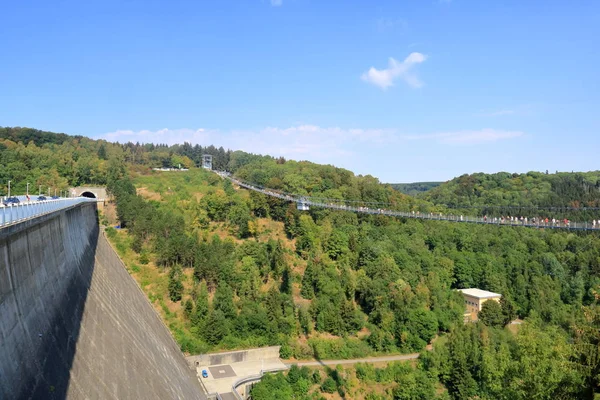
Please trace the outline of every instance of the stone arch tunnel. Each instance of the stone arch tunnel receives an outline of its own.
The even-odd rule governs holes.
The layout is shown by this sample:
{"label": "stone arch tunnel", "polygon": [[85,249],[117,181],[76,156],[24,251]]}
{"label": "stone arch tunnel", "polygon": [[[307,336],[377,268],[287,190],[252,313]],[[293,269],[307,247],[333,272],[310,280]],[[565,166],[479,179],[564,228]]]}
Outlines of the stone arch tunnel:
{"label": "stone arch tunnel", "polygon": [[75,187],[70,189],[70,193],[71,197],[80,197],[94,198],[102,201],[103,200],[107,199],[108,196],[105,187],[95,187],[85,186],[83,187]]}
{"label": "stone arch tunnel", "polygon": [[81,197],[92,198],[97,198],[96,194],[90,191],[85,191],[80,194]]}

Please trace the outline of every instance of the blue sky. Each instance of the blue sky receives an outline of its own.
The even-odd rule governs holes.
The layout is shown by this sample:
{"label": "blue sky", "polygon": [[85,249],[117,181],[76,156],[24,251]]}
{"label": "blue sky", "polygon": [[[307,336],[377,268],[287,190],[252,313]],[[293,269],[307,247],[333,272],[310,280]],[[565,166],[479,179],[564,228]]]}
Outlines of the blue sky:
{"label": "blue sky", "polygon": [[512,172],[600,169],[600,3],[596,1],[340,1],[310,0],[178,1],[127,0],[81,1],[20,1],[0,3],[0,126],[23,126],[113,140],[170,143],[187,141],[332,164],[377,177],[386,182],[445,180],[464,173],[508,171]]}

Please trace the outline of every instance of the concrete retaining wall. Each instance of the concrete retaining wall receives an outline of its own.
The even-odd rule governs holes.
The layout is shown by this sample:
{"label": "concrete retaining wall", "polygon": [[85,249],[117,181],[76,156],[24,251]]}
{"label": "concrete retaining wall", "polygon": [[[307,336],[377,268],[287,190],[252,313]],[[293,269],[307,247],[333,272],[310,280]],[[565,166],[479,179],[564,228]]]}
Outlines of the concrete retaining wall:
{"label": "concrete retaining wall", "polygon": [[268,347],[245,350],[198,355],[185,357],[190,365],[194,367],[198,365],[202,366],[206,366],[228,364],[249,361],[259,361],[263,359],[274,359],[279,357],[280,346],[272,346]]}
{"label": "concrete retaining wall", "polygon": [[0,230],[0,399],[205,399],[193,371],[189,368],[173,339],[135,282],[129,275],[104,237],[99,234],[95,203],[88,203]]}

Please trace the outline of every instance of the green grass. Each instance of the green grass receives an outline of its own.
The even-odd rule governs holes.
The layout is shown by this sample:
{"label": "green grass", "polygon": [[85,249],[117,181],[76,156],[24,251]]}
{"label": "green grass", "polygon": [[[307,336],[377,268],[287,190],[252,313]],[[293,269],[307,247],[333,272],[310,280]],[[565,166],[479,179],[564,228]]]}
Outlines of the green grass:
{"label": "green grass", "polygon": [[195,168],[185,172],[154,172],[149,175],[138,176],[134,178],[134,185],[139,188],[143,187],[152,192],[159,193],[164,201],[175,200],[188,200],[192,198],[195,193],[206,193],[220,185],[221,179],[215,174],[203,169],[197,169]]}

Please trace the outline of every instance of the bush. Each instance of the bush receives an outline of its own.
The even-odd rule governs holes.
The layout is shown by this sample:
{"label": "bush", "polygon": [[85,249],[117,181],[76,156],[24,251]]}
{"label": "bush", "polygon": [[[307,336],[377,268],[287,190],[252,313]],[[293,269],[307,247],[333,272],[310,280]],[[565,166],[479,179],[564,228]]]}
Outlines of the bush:
{"label": "bush", "polygon": [[309,339],[309,345],[312,347],[315,358],[322,359],[343,359],[360,358],[369,355],[372,351],[368,345],[368,344],[358,339],[349,338],[347,339]]}
{"label": "bush", "polygon": [[288,343],[284,344],[280,347],[279,357],[283,359],[289,359],[292,355],[292,350]]}
{"label": "bush", "polygon": [[148,264],[149,260],[148,254],[145,252],[143,252],[140,254],[139,261],[142,265],[144,265]]}
{"label": "bush", "polygon": [[374,381],[375,379],[375,368],[370,364],[364,363],[360,363],[355,366],[356,374],[357,378],[361,381],[367,381],[365,382]]}
{"label": "bush", "polygon": [[323,383],[321,387],[321,391],[328,393],[332,393],[336,392],[337,388],[337,387],[336,383],[334,379],[330,377],[328,377]]}
{"label": "bush", "polygon": [[313,358],[314,354],[312,347],[304,343],[298,342],[294,342],[296,343],[292,343],[291,348],[292,352],[292,356],[297,359],[308,359]]}
{"label": "bush", "polygon": [[321,376],[319,370],[314,370],[311,376],[311,379],[314,384],[320,384],[321,382]]}

